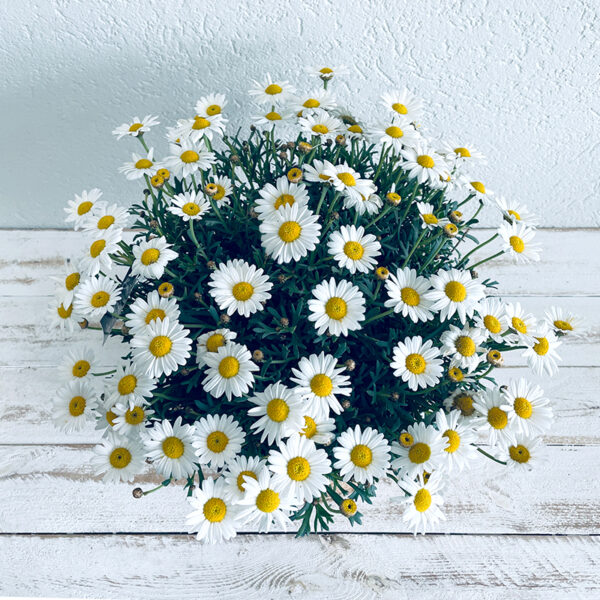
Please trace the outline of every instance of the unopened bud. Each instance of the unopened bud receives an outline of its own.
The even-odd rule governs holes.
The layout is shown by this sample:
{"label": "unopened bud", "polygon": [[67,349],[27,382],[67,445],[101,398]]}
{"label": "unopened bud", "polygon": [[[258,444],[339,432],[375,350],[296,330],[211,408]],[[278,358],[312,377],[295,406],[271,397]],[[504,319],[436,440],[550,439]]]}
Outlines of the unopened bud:
{"label": "unopened bud", "polygon": [[501,352],[497,350],[490,350],[486,356],[487,361],[492,365],[496,367],[500,367],[503,366],[504,362]]}
{"label": "unopened bud", "polygon": [[132,494],[134,498],[138,499],[143,497],[143,492],[142,488],[138,487],[137,487],[133,489]]}
{"label": "unopened bud", "polygon": [[289,325],[289,319],[283,317],[280,319],[280,323],[282,327],[287,328]]}
{"label": "unopened bud", "polygon": [[87,328],[89,324],[88,320],[84,318],[83,320],[78,323],[81,329],[85,329]]}
{"label": "unopened bud", "polygon": [[221,322],[226,324],[230,322],[231,320],[230,316],[225,313],[223,313],[222,315],[221,313],[220,320]]}
{"label": "unopened bud", "polygon": [[253,351],[252,356],[254,361],[257,362],[262,362],[264,359],[264,353],[259,349]]}
{"label": "unopened bud", "polygon": [[356,364],[354,360],[352,359],[347,359],[344,364],[348,370],[348,371],[352,371],[356,368]]}

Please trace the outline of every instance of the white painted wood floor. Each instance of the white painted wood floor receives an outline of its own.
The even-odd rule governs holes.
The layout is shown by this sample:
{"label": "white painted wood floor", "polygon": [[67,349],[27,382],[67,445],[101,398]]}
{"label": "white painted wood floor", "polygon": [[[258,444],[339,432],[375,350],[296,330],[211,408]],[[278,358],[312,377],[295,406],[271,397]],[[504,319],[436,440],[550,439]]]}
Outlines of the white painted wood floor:
{"label": "white painted wood floor", "polygon": [[[446,522],[428,536],[415,538],[404,529],[392,486],[382,485],[374,506],[365,511],[363,528],[350,530],[344,521],[337,523],[334,533],[297,540],[288,534],[256,535],[249,532],[222,546],[204,547],[186,534],[183,519],[188,509],[182,491],[173,486],[136,501],[131,494],[132,485],[105,485],[90,474],[89,459],[98,435],[90,429],[72,437],[58,433],[50,422],[51,393],[56,386],[55,369],[65,349],[62,336],[47,329],[44,315],[53,284],[48,277],[60,273],[66,257],[75,255],[82,245],[81,235],[60,231],[0,231],[0,596],[24,596],[139,599],[160,598],[328,599],[515,598],[600,598],[600,306],[600,230],[541,230],[537,236],[545,248],[541,264],[518,268],[498,260],[485,269],[501,283],[501,293],[540,313],[553,302],[571,308],[585,318],[587,333],[562,345],[563,368],[557,378],[540,382],[553,400],[557,421],[547,440],[547,462],[528,475],[508,474],[498,465],[489,464],[454,481],[446,494]],[[517,377],[526,371],[519,357],[510,360],[501,377]],[[141,486],[148,489],[156,480],[149,472],[141,478]],[[79,332],[80,339],[99,332]]]}

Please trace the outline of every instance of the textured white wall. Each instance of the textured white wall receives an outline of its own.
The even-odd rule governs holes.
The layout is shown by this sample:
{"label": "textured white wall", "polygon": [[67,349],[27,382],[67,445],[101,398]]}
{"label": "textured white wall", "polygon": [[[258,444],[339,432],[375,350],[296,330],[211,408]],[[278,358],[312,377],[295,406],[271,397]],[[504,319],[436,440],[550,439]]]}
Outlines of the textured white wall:
{"label": "textured white wall", "polygon": [[224,90],[234,99],[234,119],[245,102],[250,80],[268,71],[307,85],[301,66],[314,63],[344,63],[356,70],[337,91],[349,99],[349,105],[374,116],[378,94],[388,88],[407,85],[427,101],[430,128],[477,145],[488,156],[489,164],[479,175],[491,188],[530,204],[547,226],[600,226],[598,59],[599,4],[597,0],[501,0],[449,2],[439,1],[315,0],[297,1],[275,0],[3,0],[0,30],[0,69],[4,82],[0,100],[2,176],[0,188],[0,227],[61,227],[64,202],[85,187],[101,186],[107,199],[127,203],[140,188],[124,180],[116,171],[134,143],[114,141],[110,133],[114,126],[135,115],[159,114],[164,124],[190,112],[196,99],[203,93]]}

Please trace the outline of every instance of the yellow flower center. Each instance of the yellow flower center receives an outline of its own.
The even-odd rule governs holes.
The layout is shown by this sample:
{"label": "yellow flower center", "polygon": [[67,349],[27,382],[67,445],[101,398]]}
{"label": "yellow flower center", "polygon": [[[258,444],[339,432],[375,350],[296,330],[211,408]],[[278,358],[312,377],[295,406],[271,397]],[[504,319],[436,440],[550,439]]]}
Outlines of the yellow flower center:
{"label": "yellow flower center", "polygon": [[417,291],[410,287],[406,287],[401,289],[401,298],[403,302],[409,306],[418,306],[420,302],[420,296]]}
{"label": "yellow flower center", "polygon": [[161,319],[162,320],[166,318],[166,314],[164,310],[159,308],[154,308],[147,312],[145,319],[146,324],[151,324],[149,323],[157,319]]}
{"label": "yellow flower center", "polygon": [[107,292],[103,291],[99,291],[92,296],[90,300],[90,303],[93,307],[98,308],[105,306],[110,300],[110,296]]}
{"label": "yellow flower center", "polygon": [[131,453],[128,449],[121,447],[114,449],[111,453],[109,458],[111,466],[116,469],[121,469],[126,467],[130,464],[132,457]]}
{"label": "yellow flower center", "polygon": [[203,513],[206,520],[212,523],[221,522],[225,517],[227,512],[227,508],[225,502],[220,498],[213,497],[206,502],[203,507]]}
{"label": "yellow flower center", "polygon": [[148,169],[153,166],[153,162],[148,159],[144,158],[143,159],[139,159],[135,164],[135,168],[138,169]]}
{"label": "yellow flower center", "polygon": [[520,333],[525,334],[527,333],[527,326],[521,319],[517,317],[513,317],[511,320],[512,326],[514,329]]}
{"label": "yellow flower center", "polygon": [[218,351],[218,348],[222,347],[225,343],[225,337],[219,333],[215,333],[208,338],[206,342],[206,347],[208,351],[213,353]]}
{"label": "yellow flower center", "polygon": [[317,430],[317,426],[315,421],[309,416],[304,416],[305,423],[305,427],[302,429],[301,433],[310,439],[316,434]]}
{"label": "yellow flower center", "polygon": [[355,124],[348,127],[348,131],[352,133],[361,134],[363,133],[363,129],[357,124]]}
{"label": "yellow flower center", "polygon": [[216,453],[220,453],[224,451],[227,447],[229,440],[228,436],[224,433],[220,431],[214,431],[207,436],[207,447],[211,452]]}
{"label": "yellow flower center", "polygon": [[237,486],[240,492],[245,492],[245,484],[244,477],[251,478],[255,480],[258,479],[255,473],[251,471],[247,470],[245,471],[241,471],[238,476],[236,480]]}
{"label": "yellow flower center", "polygon": [[275,121],[282,120],[282,118],[280,114],[276,112],[271,111],[265,115],[265,118],[270,121]]}
{"label": "yellow flower center", "polygon": [[483,183],[478,181],[473,181],[475,182],[470,182],[471,186],[478,192],[482,194],[486,194],[486,190],[484,185]]}
{"label": "yellow flower center", "polygon": [[347,172],[337,173],[337,178],[345,185],[349,187],[352,187],[356,185],[356,181],[354,176],[351,173]]}
{"label": "yellow flower center", "polygon": [[427,364],[424,358],[421,354],[416,353],[412,353],[406,356],[405,363],[406,368],[413,374],[421,374],[425,371]]}
{"label": "yellow flower center", "polygon": [[182,441],[178,438],[173,436],[169,436],[162,443],[163,454],[169,458],[173,459],[177,459],[181,457],[184,453],[184,445]]}
{"label": "yellow flower center", "polygon": [[417,492],[414,497],[413,502],[415,507],[418,512],[424,512],[428,510],[431,505],[432,501],[431,495],[429,491],[424,488],[420,488]]}
{"label": "yellow flower center", "polygon": [[326,125],[322,124],[316,124],[312,126],[312,131],[319,134],[323,135],[328,133],[329,131],[328,127]]}
{"label": "yellow flower center", "polygon": [[328,75],[333,73],[333,71],[331,68],[325,67],[321,69],[320,70],[319,72],[324,75]]}
{"label": "yellow flower center", "polygon": [[455,342],[455,348],[462,356],[469,357],[476,353],[476,345],[474,341],[468,336],[463,335],[458,337]]}
{"label": "yellow flower center", "polygon": [[399,437],[399,441],[402,446],[406,448],[410,448],[414,443],[414,438],[410,433],[406,432],[403,432]]}
{"label": "yellow flower center", "polygon": [[219,368],[219,373],[223,378],[228,379],[236,376],[240,369],[240,363],[235,357],[231,356],[227,356],[220,361]]}
{"label": "yellow flower center", "polygon": [[416,161],[421,167],[429,169],[433,168],[435,165],[434,159],[431,156],[427,155],[418,155]]}
{"label": "yellow flower center", "polygon": [[309,109],[316,108],[320,106],[320,102],[316,99],[312,98],[308,98],[303,104],[304,107]]}
{"label": "yellow flower center", "polygon": [[220,184],[216,184],[217,191],[216,192],[213,196],[214,200],[218,201],[224,198],[226,192],[225,188],[221,185]]}
{"label": "yellow flower center", "polygon": [[472,415],[474,411],[473,402],[473,398],[468,395],[465,394],[457,396],[453,401],[454,408],[460,410],[463,416],[468,416]]}
{"label": "yellow flower center", "polygon": [[451,281],[446,284],[445,289],[445,293],[450,300],[457,303],[462,302],[466,299],[467,295],[467,291],[464,285],[457,281]]}
{"label": "yellow flower center", "polygon": [[394,126],[389,126],[391,127],[387,127],[385,131],[388,136],[395,139],[403,137],[404,134],[402,129],[400,127]]}
{"label": "yellow flower center", "polygon": [[97,228],[102,230],[107,229],[112,225],[113,225],[115,221],[115,217],[111,215],[105,215],[98,220],[97,224]]}
{"label": "yellow flower center", "polygon": [[113,428],[115,424],[115,420],[117,416],[112,410],[113,409],[109,409],[106,413],[105,417],[108,424]]}
{"label": "yellow flower center", "polygon": [[364,253],[364,247],[359,242],[351,241],[347,241],[344,246],[344,252],[350,259],[355,260],[360,260]]}
{"label": "yellow flower center", "polygon": [[235,299],[239,301],[247,301],[253,296],[254,292],[254,287],[250,283],[246,282],[239,282],[234,285],[232,289],[232,293]]}
{"label": "yellow flower center", "polygon": [[295,199],[293,195],[289,194],[283,194],[279,196],[275,202],[274,207],[275,209],[279,209],[282,206],[287,205],[291,206],[295,203]]}
{"label": "yellow flower center", "polygon": [[199,155],[196,151],[190,150],[185,150],[180,156],[181,161],[184,163],[188,164],[196,162],[199,160]]}
{"label": "yellow flower center", "polygon": [[467,148],[463,147],[456,147],[458,148],[454,148],[454,153],[463,158],[467,158],[472,156],[470,152]]}
{"label": "yellow flower center", "polygon": [[72,313],[73,309],[72,303],[65,309],[63,304],[61,303],[57,308],[57,314],[63,319],[69,319]]}
{"label": "yellow flower center", "polygon": [[84,413],[86,406],[86,401],[84,397],[80,396],[76,396],[71,399],[69,406],[69,412],[72,416],[76,417],[80,416]]}
{"label": "yellow flower center", "polygon": [[158,290],[159,294],[163,297],[169,297],[173,294],[174,290],[174,286],[170,283],[168,282],[164,282],[159,285]]}
{"label": "yellow flower center", "polygon": [[90,256],[93,258],[97,258],[106,247],[106,242],[104,239],[100,239],[93,242],[90,247]]}
{"label": "yellow flower center", "polygon": [[446,437],[448,440],[448,446],[444,449],[448,453],[453,453],[459,448],[460,444],[460,435],[454,430],[448,429],[443,433],[443,437]]}
{"label": "yellow flower center", "polygon": [[80,275],[78,272],[74,272],[70,274],[65,278],[65,286],[68,291],[71,291],[79,284],[80,280]]}
{"label": "yellow flower center", "polygon": [[271,84],[264,89],[265,93],[269,95],[276,95],[282,93],[282,87],[276,84]]}
{"label": "yellow flower center", "polygon": [[510,215],[513,216],[516,220],[520,221],[521,219],[521,217],[519,213],[511,209],[510,209],[506,212]]}
{"label": "yellow flower center", "polygon": [[158,358],[166,355],[170,353],[172,346],[172,342],[168,336],[159,335],[152,339],[149,345],[149,350],[151,354]]}
{"label": "yellow flower center", "polygon": [[500,430],[505,428],[507,424],[508,420],[507,413],[498,407],[493,407],[489,409],[487,417],[488,423],[495,429]]}
{"label": "yellow flower center", "polygon": [[393,103],[392,105],[392,109],[396,112],[400,114],[405,115],[409,112],[407,108],[404,104],[400,103]]}
{"label": "yellow flower center", "polygon": [[415,464],[422,464],[428,461],[431,455],[431,450],[429,445],[422,442],[418,442],[410,448],[408,453],[408,457],[411,462]]}
{"label": "yellow flower center", "polygon": [[296,457],[288,461],[287,467],[287,471],[288,475],[292,480],[297,481],[304,481],[309,477],[311,470],[308,460],[303,457]]}
{"label": "yellow flower center", "polygon": [[520,418],[527,419],[531,417],[533,411],[533,407],[531,403],[527,399],[523,397],[516,397],[514,401],[513,407],[516,413]]}
{"label": "yellow flower center", "polygon": [[509,446],[509,454],[512,460],[522,464],[527,463],[530,459],[530,453],[528,449],[524,446],[520,444],[516,446]]}
{"label": "yellow flower center", "polygon": [[279,229],[278,234],[281,240],[287,243],[292,243],[300,237],[302,229],[298,222],[292,221],[287,221],[282,224]]}
{"label": "yellow flower center", "polygon": [[90,363],[86,360],[79,360],[73,365],[72,372],[73,376],[81,378],[86,376],[91,367]]}
{"label": "yellow flower center", "polygon": [[421,215],[423,219],[426,224],[434,225],[438,223],[438,220],[436,216],[431,213],[426,213]]}
{"label": "yellow flower center", "polygon": [[457,367],[451,367],[448,371],[448,375],[451,380],[457,382],[458,382],[462,381],[464,377],[463,373],[461,369]]}
{"label": "yellow flower center", "polygon": [[136,388],[137,384],[137,379],[133,374],[128,374],[123,376],[118,383],[118,391],[120,395],[128,395],[134,392]]}
{"label": "yellow flower center", "polygon": [[357,505],[355,501],[351,499],[344,499],[340,505],[341,512],[348,517],[353,516],[357,511]]}
{"label": "yellow flower center", "polygon": [[280,503],[280,498],[278,493],[271,489],[267,488],[259,493],[256,499],[256,506],[259,511],[266,513],[270,513],[274,511],[279,507]]}
{"label": "yellow flower center", "polygon": [[125,414],[125,420],[129,425],[136,426],[140,424],[144,421],[145,415],[143,408],[137,406],[132,409],[128,409]]}
{"label": "yellow flower center", "polygon": [[129,127],[128,131],[133,133],[136,132],[143,127],[143,124],[141,123],[134,123]]}
{"label": "yellow flower center", "polygon": [[336,320],[340,320],[344,318],[347,314],[347,304],[342,298],[338,297],[332,297],[326,302],[325,309],[326,314],[332,319]]}
{"label": "yellow flower center", "polygon": [[497,334],[501,332],[502,327],[501,323],[497,318],[492,315],[486,315],[483,320],[484,325],[488,331],[494,334]]}
{"label": "yellow flower center", "polygon": [[140,261],[146,266],[157,262],[160,256],[160,251],[155,248],[148,248],[142,253]]}
{"label": "yellow flower center", "polygon": [[567,321],[563,320],[555,320],[554,322],[554,326],[558,329],[565,331],[572,331],[573,327],[571,323]]}
{"label": "yellow flower center", "polygon": [[310,384],[311,391],[317,396],[321,397],[325,397],[332,393],[333,387],[333,382],[330,377],[324,374],[317,374],[311,379]]}
{"label": "yellow flower center", "polygon": [[537,343],[533,347],[534,350],[538,355],[543,356],[547,354],[549,350],[549,343],[546,337],[537,338]]}
{"label": "yellow flower center", "polygon": [[288,416],[289,412],[289,406],[283,399],[279,398],[274,399],[270,400],[265,411],[270,419],[275,422],[280,423],[286,420]]}
{"label": "yellow flower center", "polygon": [[77,210],[78,215],[80,216],[89,212],[93,205],[93,203],[89,201],[84,201],[79,204]]}
{"label": "yellow flower center", "polygon": [[197,130],[201,130],[210,127],[211,123],[208,119],[204,118],[205,117],[196,116],[194,120],[194,122],[192,126],[192,129]]}
{"label": "yellow flower center", "polygon": [[357,444],[352,450],[350,454],[350,458],[352,463],[358,467],[362,468],[366,468],[371,464],[373,459],[372,450],[367,446],[363,444]]}
{"label": "yellow flower center", "polygon": [[183,205],[181,209],[183,213],[187,214],[185,215],[193,216],[197,215],[200,211],[200,207],[196,203],[192,202],[188,202]]}
{"label": "yellow flower center", "polygon": [[525,245],[523,241],[520,237],[514,235],[509,237],[509,242],[513,250],[517,253],[521,253],[525,250]]}

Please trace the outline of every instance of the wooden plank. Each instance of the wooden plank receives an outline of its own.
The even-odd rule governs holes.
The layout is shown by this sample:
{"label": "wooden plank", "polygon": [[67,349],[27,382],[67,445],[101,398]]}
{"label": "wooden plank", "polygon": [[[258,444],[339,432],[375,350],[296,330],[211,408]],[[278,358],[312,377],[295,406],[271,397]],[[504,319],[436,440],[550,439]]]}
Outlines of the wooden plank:
{"label": "wooden plank", "polygon": [[[152,488],[161,483],[148,467],[135,484],[104,484],[93,473],[90,464],[93,448],[86,446],[0,446],[0,531],[6,533],[46,533],[185,532],[185,516],[190,510],[180,485],[169,486],[140,499],[133,499],[131,492],[134,487]],[[511,471],[479,455],[473,469],[452,478],[444,495],[447,520],[434,528],[436,533],[561,533],[600,534],[600,481],[597,477],[597,466],[600,459],[600,446],[550,446],[545,449],[545,460],[530,472]],[[352,528],[342,516],[336,522],[331,531],[408,532],[402,521],[401,493],[392,481],[380,482],[378,495],[373,504],[360,506],[364,516],[362,527]]]}
{"label": "wooden plank", "polygon": [[288,536],[240,536],[222,545],[202,546],[189,536],[8,536],[0,538],[0,594],[13,595],[144,599],[221,598],[246,600],[315,599],[342,600],[367,599],[394,600],[456,598],[463,600],[562,600],[567,597],[588,600],[599,598],[600,539],[591,537],[481,536],[428,536],[415,538],[396,535],[347,535],[339,534],[293,540]]}
{"label": "wooden plank", "polygon": [[[536,264],[516,266],[506,259],[500,259],[479,268],[482,277],[492,277],[500,282],[500,293],[512,295],[539,295],[568,296],[585,294],[600,296],[600,262],[590,260],[597,252],[600,242],[600,229],[580,229],[558,230],[545,229],[538,231],[536,239],[543,247],[542,260]],[[55,286],[49,278],[53,275],[60,275],[66,258],[76,257],[84,249],[84,235],[80,232],[48,230],[6,230],[0,236],[0,295],[51,295]],[[478,258],[485,258],[499,249],[493,242],[478,254]],[[483,241],[493,234],[493,230],[478,230],[478,238]]]}

